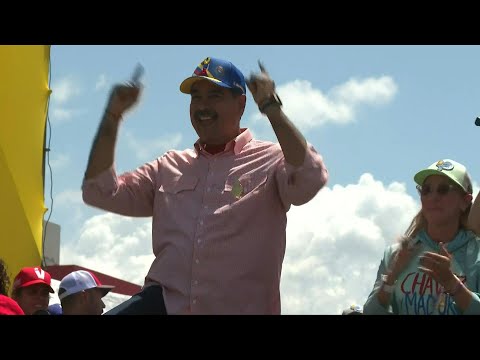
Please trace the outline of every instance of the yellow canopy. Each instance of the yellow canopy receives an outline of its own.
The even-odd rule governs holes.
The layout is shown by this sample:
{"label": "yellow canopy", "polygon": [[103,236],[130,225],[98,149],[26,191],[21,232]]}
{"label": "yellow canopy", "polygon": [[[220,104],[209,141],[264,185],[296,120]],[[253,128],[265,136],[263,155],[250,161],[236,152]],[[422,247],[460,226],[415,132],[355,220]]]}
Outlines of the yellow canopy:
{"label": "yellow canopy", "polygon": [[0,212],[0,257],[6,262],[11,280],[23,266],[40,266],[42,258],[42,237],[43,217],[46,210],[44,203],[44,146],[48,99],[50,94],[49,83],[50,45],[35,45],[11,46],[1,45],[0,50]]}

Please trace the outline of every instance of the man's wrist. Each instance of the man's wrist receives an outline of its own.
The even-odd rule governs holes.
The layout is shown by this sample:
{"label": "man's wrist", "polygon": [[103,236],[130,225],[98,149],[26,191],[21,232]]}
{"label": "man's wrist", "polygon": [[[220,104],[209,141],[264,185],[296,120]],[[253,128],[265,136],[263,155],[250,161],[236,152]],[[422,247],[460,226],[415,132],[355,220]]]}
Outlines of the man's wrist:
{"label": "man's wrist", "polygon": [[259,110],[262,114],[265,114],[267,110],[273,106],[277,108],[281,108],[283,104],[279,97],[276,93],[272,93],[267,99],[262,101],[258,106]]}
{"label": "man's wrist", "polygon": [[122,117],[122,115],[112,111],[108,109],[106,109],[104,113],[104,117],[105,119],[109,119],[117,121],[121,119]]}
{"label": "man's wrist", "polygon": [[98,132],[97,136],[116,136],[121,120],[121,115],[119,115],[112,113],[107,110],[104,113],[100,123]]}

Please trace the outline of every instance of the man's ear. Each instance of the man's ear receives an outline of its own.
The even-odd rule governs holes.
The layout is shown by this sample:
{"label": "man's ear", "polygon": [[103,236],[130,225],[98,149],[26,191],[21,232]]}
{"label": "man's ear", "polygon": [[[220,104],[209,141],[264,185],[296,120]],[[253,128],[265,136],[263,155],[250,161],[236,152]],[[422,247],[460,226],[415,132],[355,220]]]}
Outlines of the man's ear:
{"label": "man's ear", "polygon": [[247,95],[243,94],[240,96],[241,100],[240,99],[241,112],[240,117],[243,116],[244,110],[245,112],[246,102],[246,96]]}

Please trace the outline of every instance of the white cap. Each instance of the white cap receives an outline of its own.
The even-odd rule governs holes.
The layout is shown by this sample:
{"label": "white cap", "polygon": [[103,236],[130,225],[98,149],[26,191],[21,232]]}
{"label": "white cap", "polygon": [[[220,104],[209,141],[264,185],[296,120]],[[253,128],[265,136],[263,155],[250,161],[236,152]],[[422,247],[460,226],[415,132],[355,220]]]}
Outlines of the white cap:
{"label": "white cap", "polygon": [[104,292],[103,296],[105,296],[108,292],[114,288],[114,286],[108,285],[102,285],[96,276],[92,273],[88,271],[84,270],[78,270],[72,272],[64,277],[61,281],[59,288],[58,294],[60,300],[61,300],[68,296],[88,289],[97,288],[102,289]]}

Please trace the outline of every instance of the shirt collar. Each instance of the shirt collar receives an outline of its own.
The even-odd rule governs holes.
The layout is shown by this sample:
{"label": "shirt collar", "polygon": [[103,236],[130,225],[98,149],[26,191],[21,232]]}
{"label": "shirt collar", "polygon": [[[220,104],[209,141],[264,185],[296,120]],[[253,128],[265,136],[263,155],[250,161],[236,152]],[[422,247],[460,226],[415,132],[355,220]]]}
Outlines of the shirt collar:
{"label": "shirt collar", "polygon": [[[234,154],[237,155],[241,152],[245,145],[252,140],[253,136],[248,128],[242,128],[239,135],[234,139],[227,143],[224,152],[227,152],[233,150]],[[207,154],[203,146],[200,142],[199,138],[194,144],[194,146],[197,157],[202,153]]]}
{"label": "shirt collar", "polygon": [[[461,228],[457,233],[454,239],[446,243],[446,247],[447,251],[451,253],[455,251],[469,241],[470,237],[468,233],[465,229]],[[436,251],[440,251],[440,247],[438,243],[431,239],[425,229],[419,231],[416,237],[412,240],[413,244],[417,244],[418,242],[422,242],[427,245],[436,250]]]}

